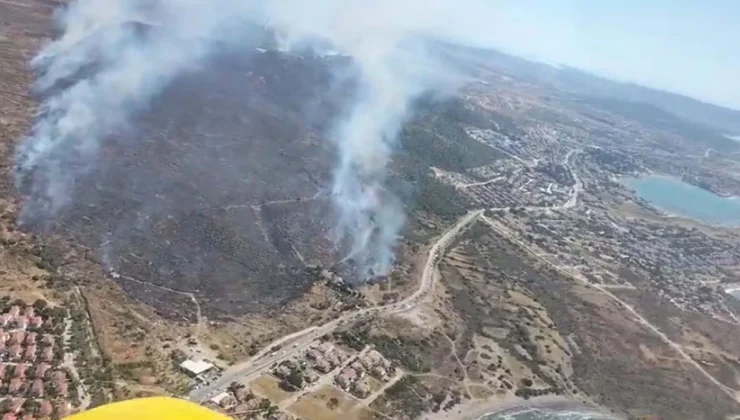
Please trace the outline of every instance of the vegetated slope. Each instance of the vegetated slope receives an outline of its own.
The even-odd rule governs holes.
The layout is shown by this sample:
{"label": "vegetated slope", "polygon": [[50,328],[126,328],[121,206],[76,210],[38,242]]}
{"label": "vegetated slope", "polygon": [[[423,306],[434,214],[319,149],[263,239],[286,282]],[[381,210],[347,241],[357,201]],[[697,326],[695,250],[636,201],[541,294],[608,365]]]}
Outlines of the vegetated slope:
{"label": "vegetated slope", "polygon": [[631,120],[638,122],[652,129],[661,130],[674,133],[694,142],[722,151],[733,151],[740,148],[738,142],[732,140],[708,126],[690,121],[648,103],[642,102],[634,102],[618,99],[601,97],[603,98],[586,98],[585,102]]}
{"label": "vegetated slope", "polygon": [[[172,316],[167,290],[194,293],[209,318],[236,316],[279,306],[304,294],[314,280],[303,271],[307,264],[331,265],[344,258],[347,251],[335,246],[331,236],[334,219],[328,191],[335,159],[331,136],[332,122],[352,93],[352,84],[332,77],[336,69],[347,64],[342,58],[320,58],[309,53],[299,56],[271,51],[240,55],[223,51],[206,68],[177,78],[128,128],[106,139],[94,173],[78,181],[73,205],[64,211],[55,230],[74,238],[98,252],[103,263],[122,276],[118,282],[135,297]],[[393,164],[393,179],[389,184],[403,197],[410,213],[421,211],[450,219],[466,211],[466,204],[451,187],[437,183],[431,175],[430,165],[461,169],[489,162],[497,153],[466,135],[462,125],[483,124],[459,100],[421,103],[422,117],[410,123],[402,138],[402,152]],[[158,286],[163,293],[152,293]]]}
{"label": "vegetated slope", "polygon": [[[327,88],[326,65],[318,59],[264,53],[249,57],[222,56],[203,71],[181,77],[132,124],[133,128],[107,140],[95,172],[79,185],[73,207],[64,213],[59,224],[67,233],[100,252],[104,262],[123,275],[148,283],[203,295],[206,310],[235,314],[275,304],[303,293],[309,279],[300,272],[302,265],[292,249],[275,245],[282,240],[303,240],[299,237],[281,238],[282,235],[308,235],[316,232],[284,231],[264,225],[263,216],[271,206],[287,206],[315,196],[328,181],[333,160],[328,142],[323,140],[300,106],[310,106],[316,89]],[[134,282],[121,281],[132,294],[162,309],[168,306]],[[331,212],[323,212],[324,220],[304,219],[302,223],[329,231]],[[294,217],[317,215],[297,207]],[[327,206],[325,199],[309,201],[310,206]],[[316,258],[331,261],[334,257],[329,251]]]}

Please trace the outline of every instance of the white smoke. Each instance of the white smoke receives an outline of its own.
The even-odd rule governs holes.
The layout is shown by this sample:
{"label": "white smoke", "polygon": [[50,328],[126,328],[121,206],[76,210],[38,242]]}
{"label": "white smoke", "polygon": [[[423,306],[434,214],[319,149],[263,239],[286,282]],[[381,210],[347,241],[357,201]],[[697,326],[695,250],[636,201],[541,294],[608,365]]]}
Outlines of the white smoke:
{"label": "white smoke", "polygon": [[[104,138],[124,127],[132,114],[140,111],[176,77],[204,63],[217,41],[240,47],[239,26],[247,22],[266,23],[277,30],[287,45],[318,39],[329,43],[332,48],[352,57],[360,76],[358,102],[339,119],[333,136],[340,155],[332,190],[338,212],[337,235],[352,242],[352,255],[366,275],[387,273],[393,262],[393,248],[405,217],[399,201],[385,189],[386,174],[400,128],[410,115],[412,101],[423,93],[449,86],[452,79],[415,40],[428,36],[446,39],[458,38],[467,29],[465,20],[485,12],[469,7],[482,0],[468,0],[468,8],[453,0],[154,0],[74,0],[59,16],[63,36],[47,45],[31,63],[41,74],[35,88],[46,96],[30,136],[19,146],[16,165],[19,183],[25,185],[30,196],[23,215],[51,219],[72,199],[76,180],[92,168]],[[144,34],[134,22],[141,22],[154,27]]]}

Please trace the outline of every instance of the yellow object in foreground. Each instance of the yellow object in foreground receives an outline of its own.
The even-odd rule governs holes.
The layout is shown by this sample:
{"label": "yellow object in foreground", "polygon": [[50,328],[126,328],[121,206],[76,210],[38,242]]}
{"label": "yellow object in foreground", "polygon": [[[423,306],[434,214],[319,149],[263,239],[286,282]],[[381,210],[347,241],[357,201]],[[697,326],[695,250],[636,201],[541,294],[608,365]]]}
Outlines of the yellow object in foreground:
{"label": "yellow object in foreground", "polygon": [[66,418],[66,420],[231,420],[228,416],[212,411],[195,403],[179,399],[163,397],[152,397],[123,401],[106,405],[75,415]]}

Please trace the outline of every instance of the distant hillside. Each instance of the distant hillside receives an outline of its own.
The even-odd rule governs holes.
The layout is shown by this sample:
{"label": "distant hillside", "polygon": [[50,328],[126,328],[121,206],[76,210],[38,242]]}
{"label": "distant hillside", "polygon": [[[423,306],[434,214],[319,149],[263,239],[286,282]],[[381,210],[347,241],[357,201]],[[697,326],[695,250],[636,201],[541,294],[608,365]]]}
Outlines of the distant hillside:
{"label": "distant hillside", "polygon": [[727,134],[740,135],[740,111],[703,102],[687,96],[646,87],[631,83],[621,83],[612,81],[572,68],[565,68],[559,71],[568,80],[576,81],[580,80],[591,92],[585,92],[592,95],[596,94],[618,98],[634,102],[642,102],[656,106],[685,119],[710,126]]}
{"label": "distant hillside", "polygon": [[631,102],[640,102],[652,105],[674,114],[679,117],[714,128],[723,134],[740,135],[740,111],[707,103],[682,95],[650,88],[631,83],[616,82],[572,67],[558,67],[532,61],[494,50],[441,46],[444,53],[459,58],[466,58],[465,64],[478,63],[490,65],[500,71],[518,79],[540,83],[548,83],[575,94],[590,97],[610,97]]}

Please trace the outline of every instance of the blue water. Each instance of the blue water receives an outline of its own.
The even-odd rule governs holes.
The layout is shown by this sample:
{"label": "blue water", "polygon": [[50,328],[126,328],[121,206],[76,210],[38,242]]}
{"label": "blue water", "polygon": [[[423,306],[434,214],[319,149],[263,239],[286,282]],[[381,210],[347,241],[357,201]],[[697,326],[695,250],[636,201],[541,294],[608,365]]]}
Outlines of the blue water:
{"label": "blue water", "polygon": [[648,176],[640,178],[626,178],[622,181],[637,192],[639,196],[665,212],[698,220],[705,223],[715,225],[736,226],[740,225],[740,199],[722,197],[708,191],[674,178],[659,176]]}
{"label": "blue water", "polygon": [[614,420],[614,417],[607,416],[602,414],[576,411],[552,411],[542,408],[529,408],[519,411],[490,415],[483,418],[486,420]]}

